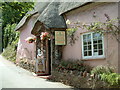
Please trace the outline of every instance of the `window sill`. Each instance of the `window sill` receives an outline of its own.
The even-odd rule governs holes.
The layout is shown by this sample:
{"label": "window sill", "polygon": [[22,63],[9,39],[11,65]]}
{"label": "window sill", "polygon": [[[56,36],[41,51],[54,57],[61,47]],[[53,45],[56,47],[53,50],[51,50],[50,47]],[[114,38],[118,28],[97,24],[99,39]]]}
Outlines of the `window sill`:
{"label": "window sill", "polygon": [[81,60],[85,61],[98,60],[105,60],[107,58],[103,57],[97,57],[93,58],[84,58]]}

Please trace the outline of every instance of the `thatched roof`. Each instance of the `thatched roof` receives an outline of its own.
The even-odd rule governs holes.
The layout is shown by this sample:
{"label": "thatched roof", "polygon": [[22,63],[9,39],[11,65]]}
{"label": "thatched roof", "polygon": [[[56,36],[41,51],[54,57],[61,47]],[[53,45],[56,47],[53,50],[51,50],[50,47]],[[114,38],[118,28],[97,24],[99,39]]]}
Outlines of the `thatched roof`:
{"label": "thatched roof", "polygon": [[34,8],[35,10],[41,14],[46,7],[47,7],[50,2],[37,2],[37,3]]}
{"label": "thatched roof", "polygon": [[61,2],[60,6],[59,7],[59,13],[60,15],[67,12],[79,7],[86,4],[90,1],[92,0],[86,0],[86,2]]}
{"label": "thatched roof", "polygon": [[44,27],[51,28],[66,28],[66,24],[64,18],[63,17],[59,15],[58,9],[60,4],[60,2],[53,2],[49,4],[47,8],[46,8],[38,18],[38,20],[44,24],[46,26]]}
{"label": "thatched roof", "polygon": [[31,16],[37,13],[38,13],[40,14],[37,19],[34,25],[33,24],[33,28],[32,33],[35,29],[36,25],[37,22],[37,26],[39,26],[38,24],[38,20],[40,25],[44,25],[44,27],[49,29],[52,28],[66,28],[66,24],[64,18],[60,15],[62,14],[76,8],[81,6],[89,2],[40,2],[35,6],[34,10],[27,13],[18,24],[15,30],[20,30],[20,28],[26,24],[28,19],[30,19]]}
{"label": "thatched roof", "polygon": [[28,11],[26,14],[21,20],[18,24],[15,29],[15,31],[20,30],[20,28],[24,26],[27,22],[29,18],[33,15],[37,13],[41,14],[45,8],[46,8],[49,3],[50,2],[39,2],[39,4],[38,2],[32,11]]}
{"label": "thatched roof", "polygon": [[30,17],[38,12],[34,11],[30,11],[27,13],[26,14],[17,25],[15,29],[15,31],[19,30],[26,22],[29,18]]}
{"label": "thatched roof", "polygon": [[[60,4],[60,2],[51,2],[47,7],[41,14],[36,21],[36,22],[31,33],[35,35],[37,34],[35,33],[42,31],[43,28],[50,29],[54,29],[58,28],[63,29],[67,28],[66,23],[63,17],[64,16],[59,15],[58,9]],[[37,32],[37,27],[42,27],[38,29],[40,30],[38,31]]]}

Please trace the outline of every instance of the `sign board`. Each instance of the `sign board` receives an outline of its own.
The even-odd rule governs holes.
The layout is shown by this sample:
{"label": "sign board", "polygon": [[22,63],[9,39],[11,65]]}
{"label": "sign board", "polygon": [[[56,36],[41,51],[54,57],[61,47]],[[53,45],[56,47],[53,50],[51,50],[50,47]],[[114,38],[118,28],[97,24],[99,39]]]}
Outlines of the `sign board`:
{"label": "sign board", "polygon": [[55,31],[55,45],[65,45],[66,44],[66,40],[65,31]]}

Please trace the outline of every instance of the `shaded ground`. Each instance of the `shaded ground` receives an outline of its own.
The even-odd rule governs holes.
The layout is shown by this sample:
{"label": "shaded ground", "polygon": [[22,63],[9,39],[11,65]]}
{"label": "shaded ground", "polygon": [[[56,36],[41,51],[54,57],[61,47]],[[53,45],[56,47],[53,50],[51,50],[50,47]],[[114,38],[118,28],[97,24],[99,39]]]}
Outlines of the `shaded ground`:
{"label": "shaded ground", "polygon": [[67,86],[61,83],[54,82],[50,82],[45,79],[43,79],[38,77],[32,76],[34,75],[30,72],[24,69],[20,68],[20,67],[15,65],[11,62],[6,60],[1,56],[0,57],[0,89],[3,88],[70,88],[70,86]]}

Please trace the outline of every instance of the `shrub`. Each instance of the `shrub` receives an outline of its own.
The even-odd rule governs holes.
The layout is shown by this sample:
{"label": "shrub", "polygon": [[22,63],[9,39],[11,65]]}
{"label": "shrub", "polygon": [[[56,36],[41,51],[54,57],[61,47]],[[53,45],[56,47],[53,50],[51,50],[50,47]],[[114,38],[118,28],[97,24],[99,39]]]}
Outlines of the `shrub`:
{"label": "shrub", "polygon": [[61,82],[67,85],[69,85],[73,87],[74,88],[94,88],[92,89],[97,88],[107,88],[108,87],[107,83],[100,80],[98,81],[93,80],[95,79],[90,79],[89,77],[85,77],[78,75],[77,75],[74,73],[70,74],[72,73],[66,71],[65,73],[65,70],[60,71],[62,72],[55,70],[53,70],[52,73],[52,75],[50,79],[48,80],[55,82]]}
{"label": "shrub", "polygon": [[103,66],[98,66],[94,68],[93,68],[91,72],[91,74],[98,74],[96,75],[103,74],[104,73],[109,74],[114,72],[114,68],[113,67]]}
{"label": "shrub", "polygon": [[3,51],[2,55],[7,59],[13,62],[17,61],[16,60],[16,53],[18,38],[16,41],[12,42],[11,46],[10,43],[4,51]]}
{"label": "shrub", "polygon": [[28,60],[24,58],[23,60],[22,58],[19,64],[19,66],[32,72],[35,72],[35,64],[34,60],[29,60],[29,63]]}
{"label": "shrub", "polygon": [[90,66],[86,65],[81,61],[76,60],[78,61],[67,61],[63,60],[56,65],[54,66],[59,70],[71,70],[84,71],[90,72],[91,68]]}
{"label": "shrub", "polygon": [[102,80],[108,83],[109,85],[114,86],[120,86],[120,75],[116,73],[112,73],[108,74],[105,73],[101,74],[101,80]]}

